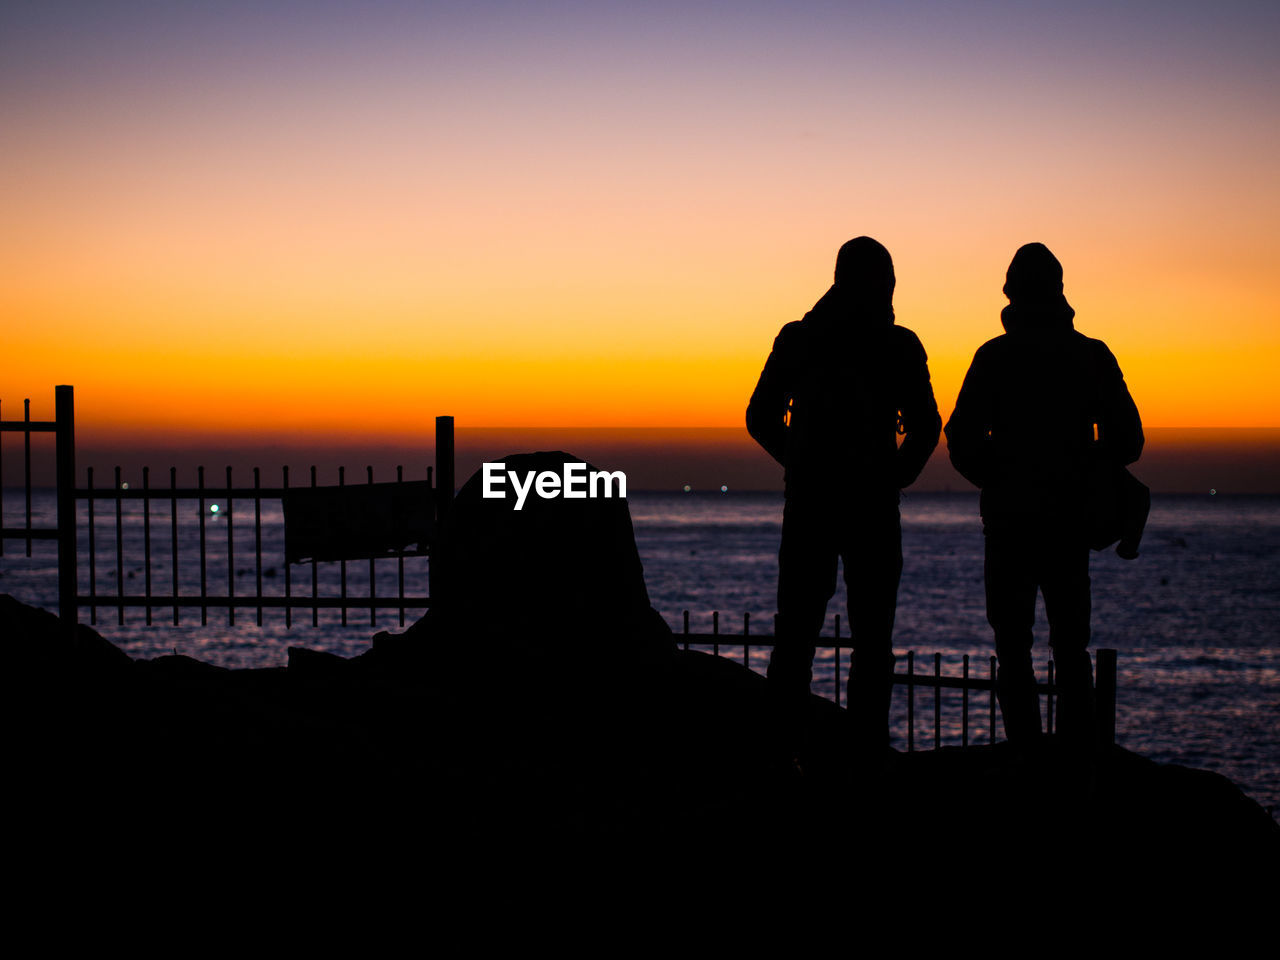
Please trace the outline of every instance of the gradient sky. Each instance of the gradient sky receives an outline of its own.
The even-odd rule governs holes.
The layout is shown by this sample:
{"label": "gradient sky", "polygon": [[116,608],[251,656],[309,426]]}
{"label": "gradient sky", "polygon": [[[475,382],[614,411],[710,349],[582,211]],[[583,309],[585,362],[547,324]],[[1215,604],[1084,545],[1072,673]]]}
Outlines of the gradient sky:
{"label": "gradient sky", "polygon": [[434,414],[451,413],[465,426],[737,426],[777,328],[804,313],[827,287],[839,243],[861,233],[882,240],[896,259],[898,319],[924,340],[945,417],[976,346],[998,333],[1004,269],[1019,244],[1038,239],[1059,254],[1080,330],[1110,343],[1149,426],[1280,426],[1280,56],[1280,6],[1273,3],[653,4],[122,3],[5,3],[0,18],[0,307],[5,321],[0,386],[6,418],[30,395],[35,416],[51,415],[53,383],[75,383],[81,437],[161,436],[174,431],[328,437],[362,432],[430,437]]}

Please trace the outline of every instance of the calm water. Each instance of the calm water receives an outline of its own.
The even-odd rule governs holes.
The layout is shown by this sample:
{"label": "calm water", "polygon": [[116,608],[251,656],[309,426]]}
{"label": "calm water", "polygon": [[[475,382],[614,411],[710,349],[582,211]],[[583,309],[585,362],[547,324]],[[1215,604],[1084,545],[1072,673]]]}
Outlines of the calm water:
{"label": "calm water", "polygon": [[[1128,563],[1110,552],[1093,554],[1093,646],[1119,650],[1118,741],[1157,760],[1183,763],[1224,773],[1275,813],[1280,794],[1280,497],[1156,497],[1139,559]],[[753,634],[772,632],[782,500],[779,494],[635,494],[630,504],[651,600],[677,632],[686,609],[694,632],[711,632],[711,611],[721,611],[721,632],[741,634],[743,613],[751,614]],[[918,671],[932,671],[934,653],[941,653],[944,673],[960,674],[963,654],[973,655],[973,672],[985,677],[991,641],[983,605],[982,546],[975,494],[915,494],[903,501],[905,562],[895,634],[897,652],[916,651]],[[209,610],[209,625],[201,629],[199,610],[183,609],[177,628],[170,607],[154,609],[151,627],[140,609],[128,609],[120,626],[115,608],[98,610],[96,628],[137,658],[176,651],[233,667],[283,664],[290,643],[351,655],[363,651],[375,629],[399,629],[398,611],[381,611],[374,627],[367,612],[350,611],[345,628],[337,611],[322,610],[313,628],[310,611],[296,611],[289,629],[283,611],[267,609],[258,627],[255,609],[240,609],[232,626],[225,610]],[[231,567],[238,593],[253,593],[256,583],[253,512],[236,505],[230,562],[225,506],[206,520],[208,592],[223,594]],[[140,502],[123,503],[126,533],[117,567],[113,506],[97,505],[95,561],[97,589],[114,590],[118,570],[127,593],[142,593],[145,580]],[[0,592],[56,609],[56,573],[52,545],[36,543],[28,560],[22,544],[10,542],[0,563]],[[179,503],[178,580],[182,594],[199,593],[199,526],[194,503]],[[264,591],[283,595],[282,524],[278,504],[266,503],[261,516]],[[171,532],[167,503],[152,505],[152,591],[172,592]],[[959,743],[961,728],[960,693],[947,692],[940,705],[943,743]],[[916,748],[933,746],[933,693],[916,692]],[[976,694],[970,709],[970,736],[979,743],[988,737],[988,699]],[[835,664],[828,650],[816,665],[815,690],[835,696]],[[368,589],[368,562],[348,563],[349,590],[355,595]],[[425,559],[406,562],[407,589],[425,593]],[[89,591],[87,519],[81,506],[81,592]],[[898,746],[906,742],[905,694],[899,688],[893,708]],[[320,594],[338,594],[338,564],[320,565]],[[379,593],[396,591],[396,564],[383,562],[376,572]],[[53,497],[43,492],[33,501],[37,524],[52,520]],[[310,567],[293,567],[293,592],[310,592]],[[1041,608],[1037,633],[1037,667],[1044,668],[1047,632]],[[5,525],[20,523],[21,503],[5,492]],[[829,608],[829,618],[846,615],[842,588]],[[768,655],[752,649],[749,664],[762,672]],[[721,651],[741,660],[741,644]]]}

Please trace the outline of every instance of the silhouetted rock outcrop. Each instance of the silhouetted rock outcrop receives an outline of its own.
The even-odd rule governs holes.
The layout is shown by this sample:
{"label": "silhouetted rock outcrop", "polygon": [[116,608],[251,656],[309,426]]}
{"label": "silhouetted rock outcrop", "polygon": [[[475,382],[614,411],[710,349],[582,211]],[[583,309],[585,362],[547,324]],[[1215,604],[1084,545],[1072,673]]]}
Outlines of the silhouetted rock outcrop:
{"label": "silhouetted rock outcrop", "polygon": [[[618,495],[576,498],[542,498],[531,489],[517,511],[509,482],[505,498],[484,498],[482,472],[476,472],[457,493],[432,556],[432,609],[400,638],[385,634],[378,636],[373,656],[419,658],[425,651],[438,670],[478,674],[493,684],[610,687],[613,694],[632,674],[668,663],[676,648],[669,627],[650,605],[627,502]],[[565,464],[584,462],[570,454],[558,451],[511,455],[500,461],[506,470],[522,478],[547,472],[561,476]]]}
{"label": "silhouetted rock outcrop", "polygon": [[72,636],[59,629],[60,620],[48,611],[23,604],[7,594],[0,597],[0,653],[10,674],[34,671],[68,670],[78,673],[105,674],[129,668],[133,661],[129,656],[86,625],[79,624]]}

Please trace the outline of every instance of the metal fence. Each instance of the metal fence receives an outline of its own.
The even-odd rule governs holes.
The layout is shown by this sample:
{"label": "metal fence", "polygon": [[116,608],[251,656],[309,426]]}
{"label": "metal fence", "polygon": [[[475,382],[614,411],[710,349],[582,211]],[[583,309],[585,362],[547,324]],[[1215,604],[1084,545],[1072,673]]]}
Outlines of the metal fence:
{"label": "metal fence", "polygon": [[[253,486],[235,487],[232,468],[226,468],[225,485],[207,486],[203,467],[198,468],[196,487],[178,487],[176,468],[170,468],[168,487],[152,488],[149,468],[142,468],[142,489],[131,488],[116,467],[111,487],[95,487],[93,468],[87,470],[87,487],[76,490],[76,500],[87,504],[88,594],[77,594],[77,605],[90,609],[90,622],[96,624],[99,608],[116,608],[118,622],[123,625],[126,607],[145,608],[146,624],[151,625],[155,608],[171,608],[172,622],[178,626],[183,608],[199,609],[201,625],[207,625],[210,608],[225,609],[228,623],[234,626],[238,610],[254,609],[257,625],[262,625],[264,608],[284,608],[287,626],[293,626],[293,610],[310,608],[312,625],[316,627],[320,608],[339,608],[345,627],[350,610],[369,610],[370,624],[376,626],[378,609],[398,609],[402,627],[406,610],[429,607],[430,596],[406,592],[405,558],[428,555],[428,530],[410,548],[403,546],[358,557],[335,557],[329,560],[341,568],[337,595],[321,596],[319,566],[324,556],[290,557],[288,538],[283,549],[264,558],[262,516],[264,504],[280,504],[287,516],[290,498],[302,491],[324,494],[365,492],[345,484],[345,469],[339,468],[338,487],[318,487],[316,469],[311,467],[308,487],[291,487],[288,467],[283,468],[280,487],[262,487],[260,468],[253,468]],[[127,592],[124,556],[126,530],[123,503],[133,500],[142,502],[143,592]],[[372,468],[367,468],[367,491],[388,496],[387,487],[418,495],[424,503],[431,503],[432,468],[428,468],[426,481],[405,481],[401,466],[393,483],[375,483]],[[96,566],[102,520],[116,552],[114,592],[101,592]],[[182,513],[198,528],[198,543],[185,558],[180,547],[179,526]],[[348,568],[352,563],[367,563],[367,592],[360,594],[349,591]],[[397,590],[378,596],[378,567],[395,563]],[[237,517],[242,537],[253,537],[251,568],[242,567],[236,555]],[[179,588],[188,565],[198,567],[198,592],[182,594]],[[278,566],[283,572],[283,592],[264,592],[264,569],[270,581]],[[219,524],[218,554],[207,533],[211,521]],[[161,573],[169,592],[156,592],[152,585]],[[158,524],[153,520],[153,503],[166,507]],[[249,574],[253,586],[247,592],[236,585]],[[294,566],[310,567],[296,580]],[[96,504],[107,503],[106,517],[100,516]],[[211,576],[218,565],[224,568],[216,578]]]}
{"label": "metal fence", "polygon": [[[970,654],[962,654],[960,675],[944,675],[942,653],[932,654],[932,672],[917,672],[917,652],[911,650],[897,660],[907,668],[894,673],[893,684],[904,689],[907,751],[915,751],[919,714],[928,712],[931,699],[932,743],[935,749],[943,744],[943,690],[952,689],[960,691],[961,747],[971,746],[972,734],[985,719],[988,742],[995,743],[997,732],[996,656],[986,657],[986,677],[975,675]],[[742,662],[749,665],[752,648],[772,648],[774,636],[751,634],[751,614],[743,613],[741,634],[721,633],[719,611],[712,612],[712,633],[690,632],[690,612],[685,610],[678,640],[685,650],[702,648],[719,657],[725,652],[741,650]],[[1103,743],[1114,743],[1117,682],[1117,650],[1100,647],[1096,652],[1095,720],[1098,737]],[[834,636],[818,638],[816,647],[833,651],[832,700],[840,706],[845,679],[852,666],[853,651],[850,642],[842,644],[840,615],[834,615]],[[1036,688],[1046,701],[1046,730],[1051,733],[1055,730],[1055,707],[1059,691],[1055,681],[1055,665],[1051,659],[1046,665],[1045,678]],[[985,695],[985,709],[980,712],[978,724],[970,723],[978,696]],[[917,710],[917,687],[927,699],[921,712]]]}
{"label": "metal fence", "polygon": [[[431,535],[449,507],[454,483],[453,417],[436,417],[436,466],[427,468],[425,481],[406,480],[400,467],[393,482],[375,483],[372,467],[366,468],[366,483],[346,485],[345,469],[339,468],[337,487],[318,486],[316,467],[311,467],[308,485],[291,485],[287,466],[278,487],[263,487],[259,468],[253,468],[252,486],[235,486],[232,468],[226,468],[225,484],[207,485],[203,466],[198,468],[195,486],[178,486],[176,467],[168,470],[168,486],[151,486],[151,469],[143,467],[141,488],[131,487],[116,466],[109,487],[95,483],[94,468],[86,469],[86,486],[76,486],[73,387],[55,387],[55,421],[31,421],[29,399],[24,403],[24,420],[0,421],[0,431],[24,434],[23,488],[25,500],[24,525],[0,528],[0,556],[6,541],[24,540],[28,557],[34,540],[57,540],[59,616],[67,629],[73,631],[82,608],[88,608],[90,623],[97,624],[100,609],[116,608],[118,622],[123,625],[126,608],[142,608],[149,626],[157,610],[170,610],[174,625],[180,623],[183,609],[198,609],[204,626],[210,609],[225,609],[229,623],[234,625],[238,610],[252,609],[260,626],[265,608],[284,608],[287,626],[292,626],[294,609],[309,609],[314,626],[321,608],[339,608],[345,626],[350,610],[368,610],[371,625],[377,625],[378,610],[396,610],[403,626],[406,611],[430,606],[431,596],[406,589],[405,559],[428,555]],[[55,433],[56,526],[40,527],[32,524],[32,434]],[[283,592],[264,590],[264,576],[277,566],[263,560],[262,505],[275,502],[285,516],[285,543],[277,564],[283,571]],[[140,524],[143,556],[141,592],[127,589],[124,558],[127,522]],[[104,523],[115,551],[114,589],[102,590],[97,564]],[[85,505],[88,550],[87,593],[79,592],[77,509]],[[340,580],[335,596],[321,596],[319,563],[336,563]],[[367,592],[348,591],[348,570],[351,563],[367,564]],[[245,570],[237,563],[236,534],[253,542],[251,567]],[[189,524],[198,528],[198,542],[183,556],[178,527]],[[397,589],[378,592],[378,570],[394,563]],[[218,523],[221,556],[213,555],[207,531],[212,518]],[[142,516],[125,516],[124,503],[139,501]],[[3,515],[3,461],[0,449],[0,519]],[[299,583],[293,568],[299,564],[309,567]],[[321,536],[306,537],[308,526],[324,528]],[[253,587],[237,587],[248,576]],[[152,589],[159,578],[168,589]],[[406,542],[401,534],[407,529],[414,535]],[[193,583],[184,593],[184,578]],[[220,565],[226,573],[212,576]]]}
{"label": "metal fence", "polygon": [[[121,625],[127,608],[143,608],[148,626],[157,608],[170,610],[174,625],[180,623],[182,609],[198,609],[204,626],[210,609],[226,609],[229,623],[234,624],[237,610],[252,609],[260,626],[265,608],[284,608],[287,626],[292,626],[294,609],[309,609],[315,626],[322,608],[340,608],[344,626],[350,610],[368,610],[374,626],[380,609],[397,610],[403,627],[406,610],[430,606],[431,596],[406,592],[405,559],[428,554],[431,531],[447,511],[454,489],[454,418],[436,417],[436,465],[424,481],[405,480],[400,467],[393,483],[375,483],[372,466],[366,469],[366,484],[346,485],[344,469],[339,470],[337,487],[319,487],[314,466],[305,486],[291,486],[288,468],[283,469],[280,487],[262,487],[259,468],[253,468],[253,486],[237,487],[228,466],[224,485],[207,486],[203,467],[198,469],[196,487],[178,487],[176,468],[168,469],[168,486],[152,488],[149,467],[142,470],[142,489],[131,489],[116,466],[110,487],[96,487],[93,468],[86,470],[86,487],[76,487],[73,387],[56,386],[54,421],[32,421],[27,399],[22,420],[0,421],[0,432],[23,433],[24,526],[3,527],[3,447],[0,443],[0,557],[7,541],[23,541],[29,558],[34,540],[57,541],[59,615],[66,629],[73,632],[83,606],[96,625],[99,609],[115,607]],[[985,719],[989,740],[996,740],[996,657],[987,658],[986,677],[972,675],[970,656],[964,654],[960,676],[942,674],[942,654],[933,654],[932,672],[917,672],[915,651],[905,654],[906,671],[894,673],[894,684],[906,688],[907,750],[916,749],[916,688],[931,696],[934,747],[942,742],[942,690],[961,690],[961,744],[970,745],[972,694],[986,697]],[[35,527],[32,522],[32,434],[55,434],[56,527]],[[282,593],[263,592],[262,503],[278,501],[285,516]],[[746,664],[752,647],[772,647],[772,636],[751,636],[750,614],[743,614],[741,635],[721,634],[719,612],[712,612],[712,633],[692,633],[686,610],[680,639],[685,649],[705,647],[715,654],[740,646]],[[1116,650],[1097,650],[1097,721],[1103,742],[1115,742]],[[124,502],[142,503],[143,592],[127,592],[124,568]],[[179,504],[195,509],[199,540],[195,553],[199,572],[199,592],[182,593]],[[98,504],[107,502],[116,558],[114,592],[98,591]],[[225,535],[225,554],[211,562],[225,565],[225,593],[210,589],[211,561],[207,531],[210,501],[217,501]],[[235,546],[236,509],[252,510],[253,570],[237,567]],[[87,505],[88,594],[78,592],[77,505]],[[842,649],[839,615],[833,638],[819,638],[818,646],[834,650],[833,700],[842,702]],[[320,596],[318,563],[339,564],[338,595]],[[348,563],[367,562],[368,593],[353,596],[348,589]],[[1048,700],[1048,729],[1053,730],[1056,690],[1052,660],[1038,689]],[[397,590],[380,593],[376,590],[378,564],[395,563]],[[299,563],[309,564],[309,590],[299,593],[291,569]],[[167,505],[168,524],[160,520],[159,547],[153,533],[152,504]],[[162,570],[170,592],[153,591],[156,570]],[[385,503],[408,502],[405,510],[379,513]],[[251,576],[252,591],[237,591],[238,576]],[[308,540],[308,515],[323,534]],[[411,550],[402,535],[407,522],[414,532]],[[345,527],[351,539],[346,545],[332,535]],[[358,537],[372,527],[381,528],[386,536]]]}
{"label": "metal fence", "polygon": [[[30,399],[24,400],[24,419],[7,421],[0,416],[0,434],[8,432],[22,433],[24,437],[23,484],[25,507],[25,523],[21,528],[3,527],[3,461],[0,453],[0,556],[4,555],[5,541],[24,540],[27,558],[32,555],[32,542],[36,540],[55,540],[57,544],[59,579],[59,614],[65,629],[73,633],[77,617],[77,584],[74,413],[74,393],[72,386],[56,386],[55,391],[55,421],[32,421],[30,417]],[[32,434],[51,433],[55,434],[56,510],[56,527],[37,528],[32,525],[32,465],[31,442]]]}

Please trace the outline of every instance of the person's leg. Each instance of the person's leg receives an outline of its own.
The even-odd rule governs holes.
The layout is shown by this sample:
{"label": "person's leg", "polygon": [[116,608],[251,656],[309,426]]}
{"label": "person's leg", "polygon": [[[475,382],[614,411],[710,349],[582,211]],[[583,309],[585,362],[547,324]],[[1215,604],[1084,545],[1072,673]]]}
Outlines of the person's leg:
{"label": "person's leg", "polygon": [[1088,546],[1064,532],[1048,544],[1042,563],[1042,587],[1055,665],[1056,682],[1059,692],[1057,728],[1062,737],[1083,744],[1091,744],[1095,727],[1092,665],[1088,650],[1091,607]]}
{"label": "person's leg", "polygon": [[815,644],[825,618],[826,606],[835,590],[837,558],[833,519],[813,504],[790,500],[785,504],[779,562],[777,635],[767,674],[777,691],[784,694],[807,695],[810,687]]}
{"label": "person's leg", "polygon": [[844,561],[844,577],[848,593],[848,612],[853,655],[848,684],[848,707],[857,739],[866,747],[883,748],[889,743],[888,717],[892,694],[894,661],[892,636],[902,564],[900,517],[897,504],[871,510],[843,525],[841,551]]}
{"label": "person's leg", "polygon": [[989,524],[985,530],[985,585],[988,621],[993,628],[998,665],[996,686],[1007,739],[1011,742],[1027,742],[1039,737],[1042,731],[1039,702],[1032,659],[1035,602],[1038,587],[1034,561],[1033,534]]}

